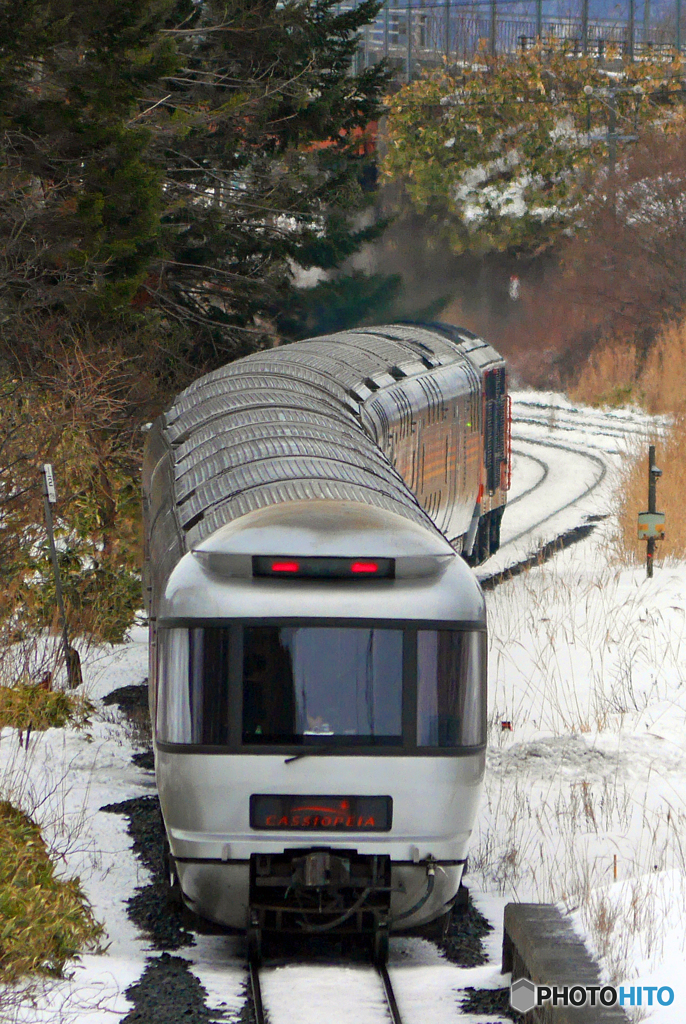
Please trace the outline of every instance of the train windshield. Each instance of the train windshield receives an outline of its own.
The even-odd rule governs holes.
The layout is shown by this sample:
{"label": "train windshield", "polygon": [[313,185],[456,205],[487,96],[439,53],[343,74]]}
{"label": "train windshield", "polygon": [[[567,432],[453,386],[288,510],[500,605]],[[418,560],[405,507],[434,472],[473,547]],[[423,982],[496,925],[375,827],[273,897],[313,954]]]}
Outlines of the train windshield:
{"label": "train windshield", "polygon": [[326,743],[343,738],[352,742],[402,742],[403,633],[402,629],[260,626],[244,628],[243,637],[243,743]]}
{"label": "train windshield", "polygon": [[359,626],[261,625],[233,623],[185,628],[160,628],[158,637],[157,738],[162,743],[232,747],[284,746],[347,747],[389,746],[420,749],[481,746],[485,741],[486,715],[486,634],[471,630],[424,629],[363,625]]}

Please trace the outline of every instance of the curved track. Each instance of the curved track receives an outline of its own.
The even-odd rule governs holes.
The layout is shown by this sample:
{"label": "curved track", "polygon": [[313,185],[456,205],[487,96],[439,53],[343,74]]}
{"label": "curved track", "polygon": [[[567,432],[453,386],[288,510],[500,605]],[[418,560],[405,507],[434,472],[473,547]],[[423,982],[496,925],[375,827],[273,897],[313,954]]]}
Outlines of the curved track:
{"label": "curved track", "polygon": [[588,535],[598,520],[604,519],[608,497],[607,487],[603,487],[610,467],[617,461],[617,438],[629,434],[639,438],[648,436],[648,423],[639,414],[633,414],[625,424],[626,415],[602,413],[551,404],[547,406],[515,400],[513,422],[513,482],[502,523],[500,550],[479,568],[478,574],[482,584],[492,586],[525,568],[552,557],[556,552]]}
{"label": "curved track", "polygon": [[[656,418],[628,410],[602,411],[587,408],[577,409],[564,405],[550,404],[546,405],[524,399],[517,398],[514,404],[517,425],[530,426],[564,434],[583,432],[605,440],[604,450],[611,451],[607,444],[612,441],[626,441],[631,438],[644,439],[657,428]],[[615,449],[613,454],[622,454]]]}
{"label": "curved track", "polygon": [[[506,523],[512,522],[512,517],[504,516],[502,545],[512,544],[528,534],[533,533],[560,513],[565,511],[584,499],[604,481],[607,471],[607,464],[603,457],[552,441],[535,440],[521,436],[513,436],[513,440],[529,445],[566,453],[563,467],[556,466],[552,458],[545,460],[524,452],[520,454],[536,461],[544,470],[538,482],[507,503],[509,509],[517,502],[535,496],[534,502],[530,502],[531,510],[526,509],[531,521],[525,525],[521,525],[512,532],[506,528]],[[554,487],[558,496],[553,503],[553,507],[542,515],[534,509],[540,502],[540,489]],[[569,468],[570,454],[577,463],[591,463],[593,467],[592,474],[582,472],[570,479]]]}
{"label": "curved track", "polygon": [[524,459],[538,466],[541,470],[541,474],[535,482],[520,492],[515,492],[514,496],[508,497],[508,508],[525,498],[534,491],[545,483],[548,476],[549,470],[548,464],[539,458],[514,447],[511,454],[519,459]]}

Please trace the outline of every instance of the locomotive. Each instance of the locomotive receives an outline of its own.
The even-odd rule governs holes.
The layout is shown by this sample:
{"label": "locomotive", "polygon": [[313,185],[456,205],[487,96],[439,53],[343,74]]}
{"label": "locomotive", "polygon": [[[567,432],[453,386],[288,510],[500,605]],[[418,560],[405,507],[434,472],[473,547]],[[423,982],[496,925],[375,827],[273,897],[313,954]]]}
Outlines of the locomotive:
{"label": "locomotive", "polygon": [[509,481],[509,404],[505,363],[490,344],[450,324],[397,324],[342,332],[261,351],[207,374],[187,388],[149,430],[144,460],[145,586],[150,626],[150,694],[157,782],[168,842],[171,877],[182,902],[203,919],[247,932],[252,955],[257,957],[264,932],[352,933],[370,936],[377,960],[385,959],[389,933],[410,931],[449,914],[457,896],[483,780],[486,737],[486,622],[483,594],[467,563],[478,564],[496,550]]}

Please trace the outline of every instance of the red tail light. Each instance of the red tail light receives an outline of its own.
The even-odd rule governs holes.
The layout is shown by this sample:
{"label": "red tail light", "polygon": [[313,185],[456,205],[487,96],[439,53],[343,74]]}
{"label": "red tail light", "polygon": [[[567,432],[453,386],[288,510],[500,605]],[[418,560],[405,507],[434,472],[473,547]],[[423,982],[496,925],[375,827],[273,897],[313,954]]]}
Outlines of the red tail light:
{"label": "red tail light", "polygon": [[353,559],[349,557],[323,556],[306,556],[298,557],[269,555],[255,555],[252,560],[253,564],[253,576],[258,577],[289,577],[293,579],[331,580],[336,579],[356,579],[361,582],[365,579],[393,579],[395,575],[395,561],[391,558],[363,558]]}

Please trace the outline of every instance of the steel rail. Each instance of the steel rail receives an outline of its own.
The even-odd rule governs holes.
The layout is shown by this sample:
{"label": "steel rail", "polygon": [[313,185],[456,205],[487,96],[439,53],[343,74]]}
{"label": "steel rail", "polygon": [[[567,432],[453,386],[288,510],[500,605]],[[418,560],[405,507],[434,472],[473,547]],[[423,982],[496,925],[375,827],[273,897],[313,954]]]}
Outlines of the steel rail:
{"label": "steel rail", "polygon": [[512,448],[512,454],[522,458],[525,458],[539,465],[542,470],[542,474],[536,482],[530,487],[513,498],[508,498],[505,508],[510,507],[530,494],[544,484],[549,472],[549,465],[542,460],[534,456],[517,449]]}
{"label": "steel rail", "polygon": [[377,970],[382,982],[388,1006],[393,1024],[402,1024],[402,1020],[395,995],[387,968],[386,964],[377,964]]}
{"label": "steel rail", "polygon": [[582,493],[528,527],[515,536],[508,538],[503,547],[516,541],[538,529],[541,525],[585,498],[597,487],[602,483],[607,473],[607,463],[597,455],[574,448],[552,442],[544,441],[513,435],[513,440],[524,442],[536,446],[546,447],[579,455],[594,463],[600,468],[600,472],[594,481],[584,489]]}
{"label": "steel rail", "polygon": [[[587,537],[595,528],[598,522],[606,516],[587,517],[587,522],[564,531],[551,540],[541,545],[527,556],[494,573],[477,576],[483,589],[490,590],[525,571],[551,559],[561,550]],[[580,455],[595,463],[600,469],[598,476],[582,493],[556,510],[503,543],[501,550],[537,529],[540,525],[579,502],[601,484],[607,473],[607,463],[597,455],[550,441],[545,441],[518,436],[516,440],[530,444],[569,452]],[[512,504],[521,497],[530,494],[541,486],[548,474],[546,472],[537,483],[508,504]],[[543,461],[525,453],[519,452],[523,455],[545,465]]]}
{"label": "steel rail", "polygon": [[661,423],[654,424],[623,421],[619,418],[609,422],[607,416],[588,411],[551,405],[545,405],[520,399],[513,399],[513,423],[527,425],[547,427],[552,430],[571,431],[596,431],[598,435],[620,440],[630,436],[645,438],[655,429],[662,431],[667,424]]}
{"label": "steel rail", "polygon": [[249,972],[255,1020],[255,1024],[267,1024],[267,1018],[264,1010],[261,987],[259,976],[259,962],[255,959],[249,960]]}
{"label": "steel rail", "polygon": [[583,424],[569,416],[560,415],[551,427],[549,415],[537,416],[531,414],[516,419],[517,424],[546,427],[552,430],[571,433],[590,429],[596,427],[599,435],[615,440],[620,440],[630,437],[647,438],[650,433],[649,429],[634,425],[628,425],[622,430],[619,426],[615,429],[601,425],[601,420],[593,419]]}
{"label": "steel rail", "polygon": [[[255,1024],[268,1024],[268,1018],[264,1008],[259,973],[259,962],[252,958],[249,962],[250,985],[252,995]],[[387,1005],[393,1024],[403,1024],[398,1005],[386,964],[377,964],[376,969],[382,983]]]}

